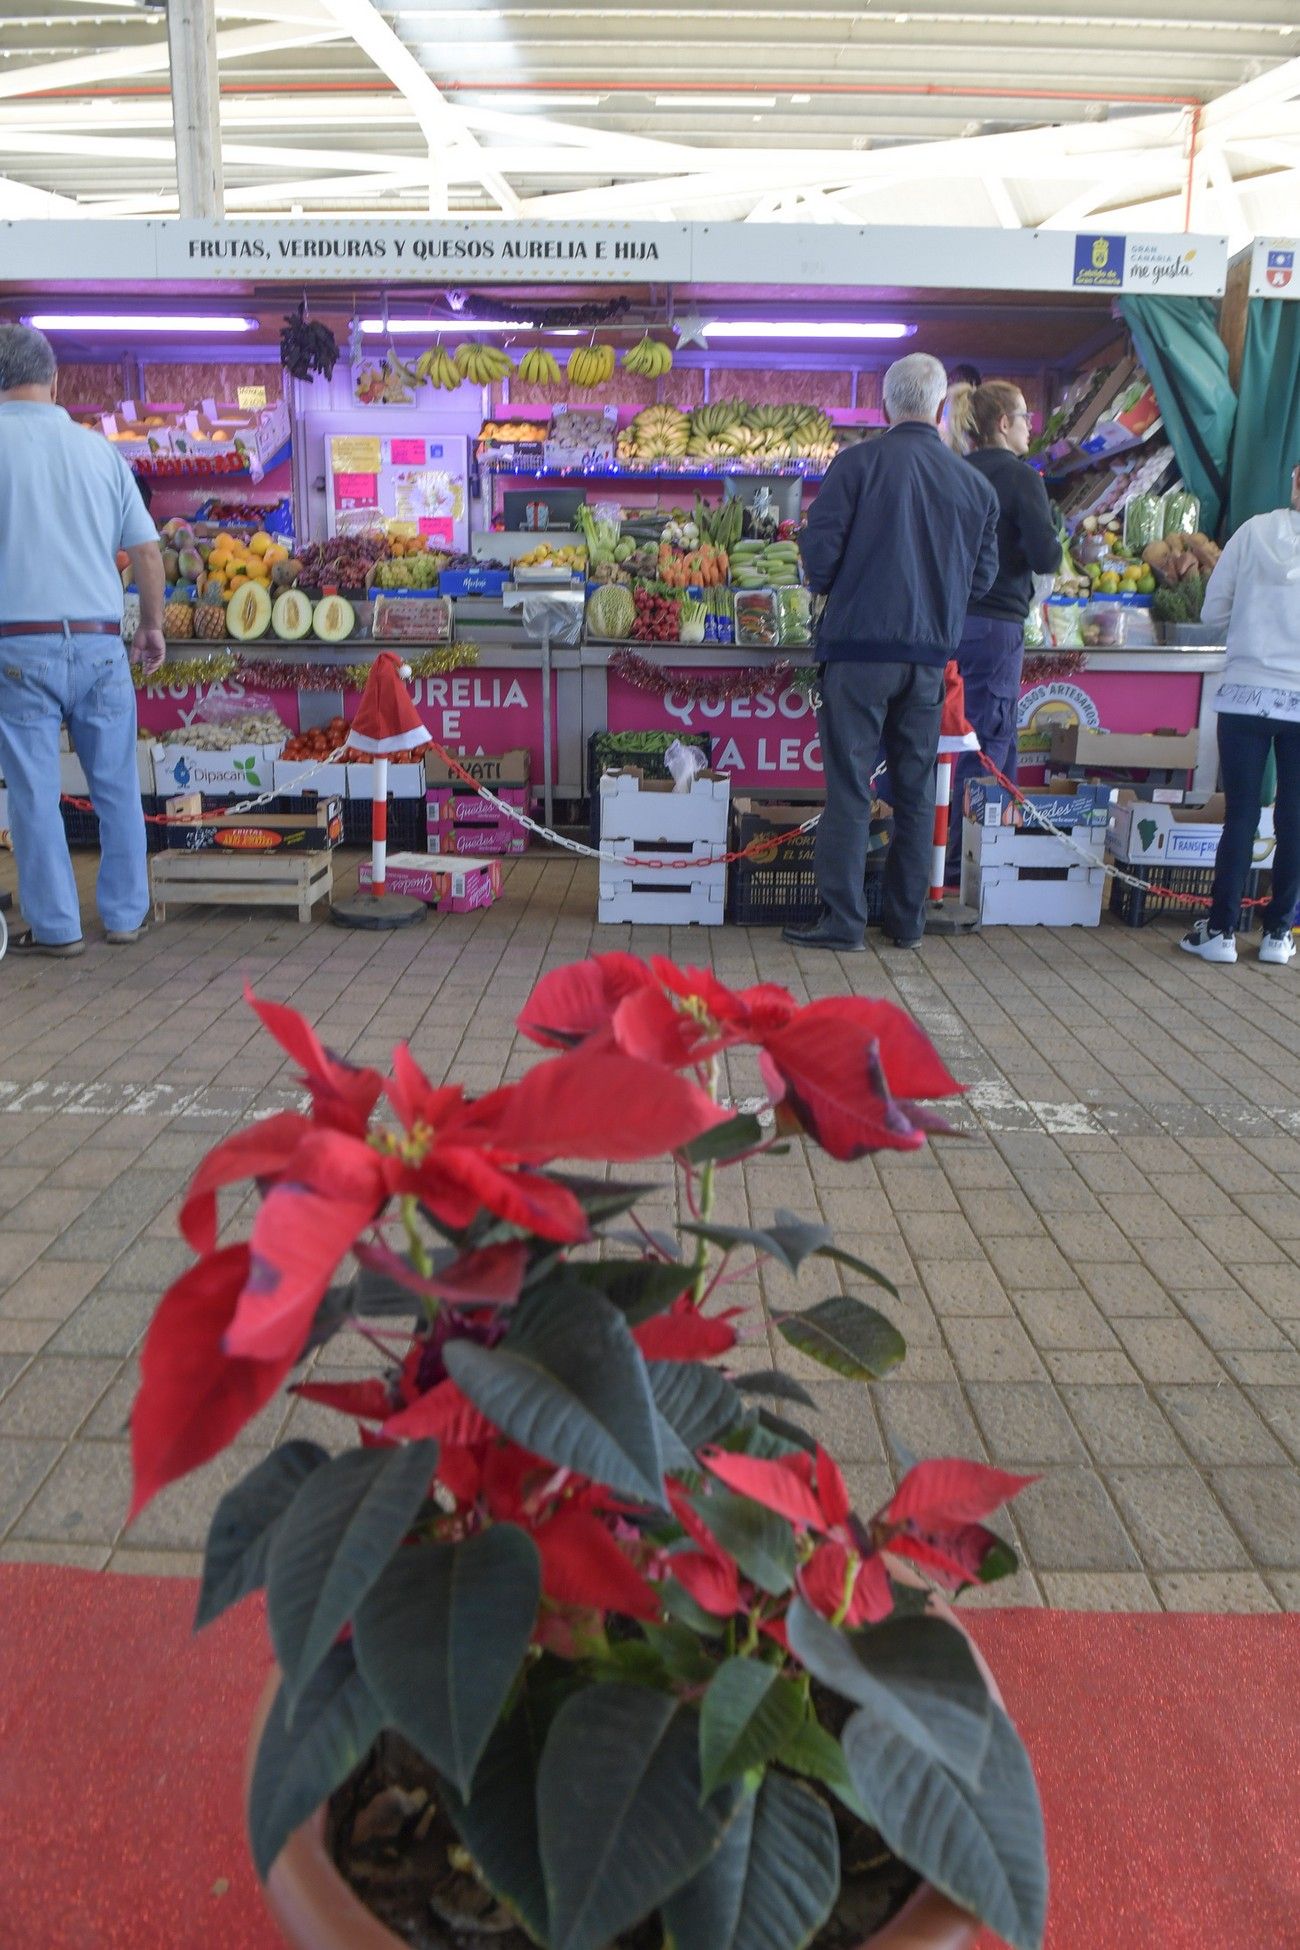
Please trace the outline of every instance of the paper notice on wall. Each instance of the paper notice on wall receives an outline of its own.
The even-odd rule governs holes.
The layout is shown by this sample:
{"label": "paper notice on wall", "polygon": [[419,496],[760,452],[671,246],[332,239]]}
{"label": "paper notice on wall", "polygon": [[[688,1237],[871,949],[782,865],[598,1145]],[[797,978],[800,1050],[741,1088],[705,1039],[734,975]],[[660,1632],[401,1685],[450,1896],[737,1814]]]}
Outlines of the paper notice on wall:
{"label": "paper notice on wall", "polygon": [[403,438],[394,438],[389,443],[391,464],[395,465],[425,467],[427,459],[427,444],[423,439]]}
{"label": "paper notice on wall", "polygon": [[395,515],[400,520],[409,520],[422,524],[426,519],[454,522],[464,513],[464,483],[448,471],[421,467],[399,472],[394,475]]}
{"label": "paper notice on wall", "polygon": [[266,387],[259,385],[242,385],[237,387],[237,402],[240,409],[246,411],[259,411],[265,409],[267,402]]}
{"label": "paper notice on wall", "polygon": [[334,504],[338,510],[379,509],[378,477],[375,473],[337,472],[333,475]]}
{"label": "paper notice on wall", "polygon": [[364,436],[336,436],[330,438],[331,469],[336,476],[349,473],[378,475],[382,465],[381,441],[378,437]]}

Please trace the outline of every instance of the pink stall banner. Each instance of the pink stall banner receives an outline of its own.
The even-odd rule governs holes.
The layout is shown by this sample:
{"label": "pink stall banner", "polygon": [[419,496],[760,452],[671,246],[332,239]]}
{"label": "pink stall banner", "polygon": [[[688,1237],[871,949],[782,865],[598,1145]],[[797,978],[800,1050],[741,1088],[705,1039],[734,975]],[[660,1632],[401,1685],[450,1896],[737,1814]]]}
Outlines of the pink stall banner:
{"label": "pink stall banner", "polygon": [[1023,688],[1018,707],[1018,740],[1021,770],[1045,769],[1052,729],[1073,726],[1118,733],[1189,732],[1199,724],[1203,676],[1195,672],[1126,672],[1085,669],[1070,678]]}
{"label": "pink stall banner", "polygon": [[137,718],[139,729],[157,734],[202,723],[223,722],[244,712],[273,710],[291,733],[300,730],[299,692],[288,689],[269,690],[246,684],[236,675],[214,684],[149,686],[136,693]]}
{"label": "pink stall banner", "polygon": [[411,465],[422,467],[427,463],[427,444],[423,439],[407,438],[393,438],[390,443],[391,465]]}
{"label": "pink stall banner", "polygon": [[[476,669],[411,680],[411,689],[416,707],[433,738],[455,756],[495,754],[521,748],[531,752],[533,782],[539,786],[543,776],[542,686],[540,668]],[[345,715],[351,720],[359,703],[359,692],[344,693]],[[552,724],[555,728],[555,680],[552,676]]]}
{"label": "pink stall banner", "polygon": [[[608,729],[612,732],[676,729],[712,735],[715,768],[729,772],[736,788],[782,787],[823,788],[824,778],[815,714],[806,692],[791,684],[783,689],[708,703],[691,697],[687,691],[667,687],[662,691],[642,691],[611,672],[608,679]],[[727,668],[710,666],[707,675],[727,675]]]}

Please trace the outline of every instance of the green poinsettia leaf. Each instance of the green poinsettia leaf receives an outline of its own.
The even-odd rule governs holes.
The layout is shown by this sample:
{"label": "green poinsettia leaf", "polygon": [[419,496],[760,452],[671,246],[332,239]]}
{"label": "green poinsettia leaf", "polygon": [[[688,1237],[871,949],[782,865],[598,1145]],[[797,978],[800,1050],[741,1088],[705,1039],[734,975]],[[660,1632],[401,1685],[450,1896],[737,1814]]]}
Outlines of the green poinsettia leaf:
{"label": "green poinsettia leaf", "polygon": [[520,1920],[537,1943],[547,1941],[547,1900],[538,1839],[536,1781],[541,1742],[527,1698],[496,1727],[474,1774],[472,1796],[464,1800],[450,1781],[443,1779],[443,1793],[447,1811],[485,1884]]}
{"label": "green poinsettia leaf", "polygon": [[251,1847],[257,1874],[264,1880],[289,1836],[319,1808],[364,1758],[383,1727],[383,1713],[357,1672],[350,1645],[332,1646],[301,1692],[290,1721],[284,1684],[277,1692],[260,1741],[249,1794],[248,1817]]}
{"label": "green poinsettia leaf", "polygon": [[701,1791],[705,1800],[724,1784],[740,1778],[774,1758],[799,1727],[804,1711],[802,1695],[793,1682],[783,1678],[777,1668],[746,1656],[728,1659],[718,1670],[705,1694],[700,1706],[700,1736]]}
{"label": "green poinsettia leaf", "polygon": [[716,1369],[695,1361],[651,1360],[647,1365],[655,1401],[661,1414],[692,1456],[703,1445],[714,1441],[735,1426],[745,1415],[744,1405],[731,1383]]}
{"label": "green poinsettia leaf", "polygon": [[267,1565],[268,1620],[291,1708],[318,1665],[405,1538],[430,1490],[439,1447],[434,1441],[419,1441],[400,1447],[346,1451],[310,1474],[277,1527]]}
{"label": "green poinsettia leaf", "polygon": [[271,1545],[278,1526],[306,1478],[329,1459],[327,1451],[318,1444],[301,1440],[281,1444],[220,1499],[210,1524],[195,1623],[196,1631],[216,1619],[222,1612],[264,1583]]}
{"label": "green poinsettia leaf", "polygon": [[742,1798],[717,1850],[700,1872],[662,1907],[667,1950],[805,1950],[829,1916],[841,1884],[837,1830],[830,1810],[811,1789],[776,1772],[768,1772],[757,1791]]}
{"label": "green poinsettia leaf", "polygon": [[727,1122],[716,1126],[682,1147],[678,1155],[697,1168],[710,1163],[723,1163],[747,1153],[763,1143],[763,1127],[758,1117],[748,1113],[741,1113]]}
{"label": "green poinsettia leaf", "polygon": [[866,1381],[878,1379],[904,1360],[907,1346],[901,1333],[883,1314],[856,1298],[836,1294],[803,1311],[776,1314],[777,1328],[788,1342],[804,1354],[848,1378]]}
{"label": "green poinsettia leaf", "polygon": [[532,1538],[516,1525],[500,1522],[458,1543],[417,1544],[392,1559],[356,1613],[354,1633],[358,1667],[388,1718],[467,1798],[486,1744],[519,1673],[535,1626],[541,1586],[540,1558]]}
{"label": "green poinsettia leaf", "polygon": [[564,1274],[596,1290],[612,1303],[632,1326],[667,1310],[690,1283],[690,1272],[679,1264],[668,1264],[655,1260],[610,1259],[594,1262],[567,1263]]}
{"label": "green poinsettia leaf", "polygon": [[818,1781],[831,1790],[852,1813],[865,1821],[865,1812],[850,1773],[841,1745],[817,1720],[809,1718],[803,1721],[792,1736],[783,1744],[777,1757],[782,1766]]}
{"label": "green poinsettia leaf", "polygon": [[743,1575],[769,1594],[779,1596],[789,1590],[794,1582],[795,1546],[793,1530],[784,1518],[750,1499],[713,1486],[692,1499],[692,1507],[723,1549],[735,1559]]}

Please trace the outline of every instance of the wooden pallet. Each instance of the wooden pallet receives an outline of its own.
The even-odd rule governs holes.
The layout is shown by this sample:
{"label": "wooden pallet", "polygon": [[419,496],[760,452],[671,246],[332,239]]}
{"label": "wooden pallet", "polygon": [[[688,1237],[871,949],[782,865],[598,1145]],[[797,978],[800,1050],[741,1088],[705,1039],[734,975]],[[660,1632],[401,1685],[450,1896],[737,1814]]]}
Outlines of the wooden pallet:
{"label": "wooden pallet", "polygon": [[150,866],[155,919],[164,922],[168,906],[196,904],[296,906],[299,923],[309,922],[314,902],[332,895],[333,879],[332,854],[327,849],[304,854],[236,858],[211,852],[167,852],[151,857]]}

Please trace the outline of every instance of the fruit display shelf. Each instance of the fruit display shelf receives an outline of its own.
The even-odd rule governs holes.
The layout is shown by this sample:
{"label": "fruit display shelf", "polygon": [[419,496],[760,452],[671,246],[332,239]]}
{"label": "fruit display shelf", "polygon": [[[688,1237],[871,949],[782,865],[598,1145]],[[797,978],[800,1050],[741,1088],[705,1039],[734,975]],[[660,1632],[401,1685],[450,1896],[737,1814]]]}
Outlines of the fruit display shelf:
{"label": "fruit display shelf", "polygon": [[710,463],[694,461],[687,464],[666,461],[643,463],[604,460],[567,468],[543,467],[491,455],[478,461],[481,471],[542,479],[617,479],[714,480],[726,478],[799,478],[818,481],[825,477],[826,468],[822,463],[785,459],[767,466],[721,457]]}

